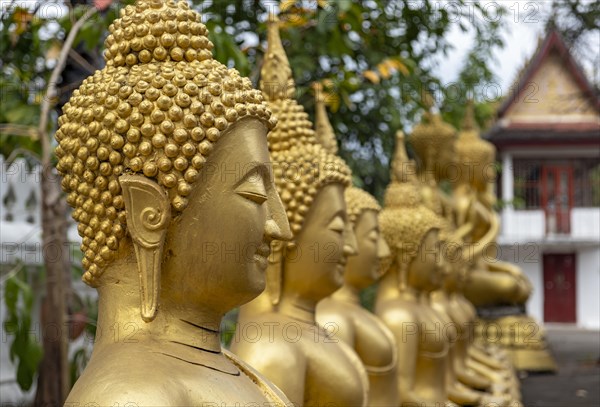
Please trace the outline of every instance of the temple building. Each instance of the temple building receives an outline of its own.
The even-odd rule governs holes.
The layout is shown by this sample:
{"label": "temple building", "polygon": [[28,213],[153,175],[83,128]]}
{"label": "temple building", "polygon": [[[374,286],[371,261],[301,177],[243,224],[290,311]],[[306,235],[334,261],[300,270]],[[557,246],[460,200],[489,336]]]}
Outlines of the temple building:
{"label": "temple building", "polygon": [[516,81],[514,90],[499,109],[496,123],[486,136],[497,148],[501,171],[498,181],[498,194],[502,204],[502,229],[498,240],[501,258],[518,264],[524,270],[534,286],[534,291],[527,304],[528,314],[545,323],[566,323],[585,328],[600,329],[600,98],[558,32],[550,31]]}

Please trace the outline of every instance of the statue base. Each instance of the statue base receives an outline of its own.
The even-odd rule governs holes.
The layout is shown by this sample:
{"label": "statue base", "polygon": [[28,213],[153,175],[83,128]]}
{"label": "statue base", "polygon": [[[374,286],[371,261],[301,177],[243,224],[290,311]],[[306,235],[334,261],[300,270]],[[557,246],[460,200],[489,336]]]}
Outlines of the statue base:
{"label": "statue base", "polygon": [[503,316],[496,318],[480,318],[476,331],[476,337],[486,343],[496,345],[506,350],[515,369],[519,371],[540,372],[546,372],[553,373],[557,371],[557,366],[547,343],[545,331],[534,319],[527,315],[517,315]]}

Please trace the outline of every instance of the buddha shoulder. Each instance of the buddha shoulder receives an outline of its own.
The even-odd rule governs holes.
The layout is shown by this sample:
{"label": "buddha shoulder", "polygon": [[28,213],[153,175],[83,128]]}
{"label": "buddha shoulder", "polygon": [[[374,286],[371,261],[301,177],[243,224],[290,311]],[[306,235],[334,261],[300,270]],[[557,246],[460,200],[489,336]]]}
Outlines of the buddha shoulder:
{"label": "buddha shoulder", "polygon": [[[290,322],[283,316],[274,312],[270,312],[259,315],[250,321],[246,321],[237,327],[236,334],[232,341],[230,349],[237,356],[260,372],[270,371],[275,368],[283,372],[287,369],[296,367],[305,362],[305,356],[298,342],[285,339],[290,335],[289,331]],[[281,355],[287,355],[283,359]]]}
{"label": "buddha shoulder", "polygon": [[354,323],[353,307],[331,298],[326,298],[318,303],[316,310],[316,318],[319,325],[326,328],[332,324],[345,329],[351,329]]}
{"label": "buddha shoulder", "polygon": [[419,307],[416,303],[402,299],[397,298],[377,303],[375,311],[384,323],[393,330],[397,328],[401,329],[403,324],[410,323],[414,323],[419,321]]}
{"label": "buddha shoulder", "polygon": [[151,374],[151,372],[174,371],[169,359],[161,355],[149,353],[144,355],[132,353],[112,352],[108,348],[104,355],[98,354],[90,362],[70,393],[64,406],[77,406],[86,405],[105,406],[126,405],[151,406],[176,406],[190,403],[176,374],[166,375]]}

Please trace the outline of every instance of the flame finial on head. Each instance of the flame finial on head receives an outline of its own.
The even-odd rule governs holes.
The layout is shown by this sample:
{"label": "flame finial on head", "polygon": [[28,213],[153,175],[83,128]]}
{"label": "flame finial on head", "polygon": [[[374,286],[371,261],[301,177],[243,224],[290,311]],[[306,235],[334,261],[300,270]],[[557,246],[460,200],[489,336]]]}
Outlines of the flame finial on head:
{"label": "flame finial on head", "polygon": [[[424,205],[418,186],[414,161],[409,159],[405,148],[403,131],[397,131],[396,136],[396,148],[391,167],[391,181],[386,190],[384,200],[385,208],[379,213],[379,223],[384,237],[390,247],[392,255],[389,260],[397,262],[399,253],[405,253],[401,258],[401,262],[408,265],[416,255],[416,251],[428,231],[432,229],[443,229],[443,220]],[[382,265],[384,270],[389,266],[388,261]]]}
{"label": "flame finial on head", "polygon": [[270,13],[267,24],[268,30],[267,36],[268,44],[261,72],[260,88],[268,101],[272,101],[293,98],[295,91],[295,85],[290,64],[281,41],[279,29],[279,18],[275,15]]}
{"label": "flame finial on head", "polygon": [[477,130],[478,126],[474,115],[474,106],[473,101],[474,100],[470,99],[467,101],[465,113],[461,126],[461,130],[464,131]]}
{"label": "flame finial on head", "polygon": [[393,156],[391,167],[391,181],[404,182],[410,181],[411,182],[416,180],[416,173],[414,160],[409,159],[405,146],[405,136],[403,132],[399,130],[396,134],[396,145],[394,157]]}
{"label": "flame finial on head", "polygon": [[460,164],[473,167],[474,165],[476,171],[480,171],[487,165],[494,162],[496,149],[493,144],[481,138],[479,130],[474,117],[474,110],[472,101],[469,101],[466,107],[465,115],[463,119],[462,127],[455,145],[456,153]]}
{"label": "flame finial on head", "polygon": [[296,236],[302,228],[305,216],[308,212],[317,193],[327,184],[340,183],[347,187],[350,183],[350,169],[342,159],[331,153],[318,143],[313,129],[313,125],[303,107],[294,98],[294,84],[289,63],[281,42],[277,17],[271,15],[269,19],[268,34],[268,48],[261,71],[261,88],[269,106],[279,123],[268,135],[269,150],[274,167],[274,177],[277,188],[285,207],[292,231]]}
{"label": "flame finial on head", "polygon": [[392,160],[390,174],[391,182],[388,186],[385,193],[384,200],[386,207],[415,207],[422,201],[416,185],[416,171],[414,161],[409,159],[405,148],[404,140],[405,136],[401,130],[396,133],[396,147],[394,156]]}
{"label": "flame finial on head", "polygon": [[319,142],[326,150],[332,154],[338,154],[338,145],[334,130],[329,119],[325,103],[323,92],[320,86],[315,86],[315,115],[316,135]]}

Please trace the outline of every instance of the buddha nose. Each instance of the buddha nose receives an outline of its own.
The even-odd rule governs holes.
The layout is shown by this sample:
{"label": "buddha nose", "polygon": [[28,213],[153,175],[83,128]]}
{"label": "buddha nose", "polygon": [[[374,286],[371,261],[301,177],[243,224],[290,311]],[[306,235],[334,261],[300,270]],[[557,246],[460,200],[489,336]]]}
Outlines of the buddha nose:
{"label": "buddha nose", "polygon": [[379,235],[377,248],[377,256],[379,260],[384,259],[390,256],[391,254],[390,248],[385,239],[382,235]]}
{"label": "buddha nose", "polygon": [[444,255],[443,250],[439,250],[436,254],[437,258],[437,262],[438,268],[443,276],[446,276],[450,274],[452,270],[451,265],[447,260]]}
{"label": "buddha nose", "polygon": [[351,223],[347,222],[345,226],[344,233],[344,245],[343,250],[345,256],[353,256],[358,254],[358,245],[356,237]]}
{"label": "buddha nose", "polygon": [[273,193],[269,194],[267,219],[265,223],[265,228],[264,235],[273,240],[290,241],[293,237],[286,213],[282,203],[278,194],[273,191]]}

